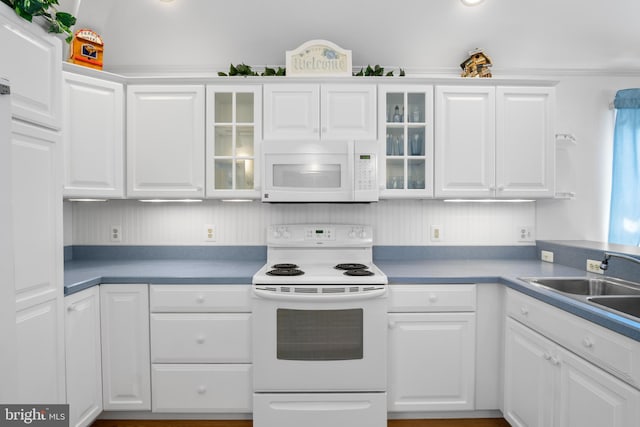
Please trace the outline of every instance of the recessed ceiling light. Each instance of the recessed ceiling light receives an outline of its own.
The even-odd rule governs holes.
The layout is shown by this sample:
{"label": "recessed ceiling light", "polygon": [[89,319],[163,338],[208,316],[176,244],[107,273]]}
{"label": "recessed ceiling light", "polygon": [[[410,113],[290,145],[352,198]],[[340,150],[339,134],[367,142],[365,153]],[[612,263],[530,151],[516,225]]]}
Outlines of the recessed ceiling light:
{"label": "recessed ceiling light", "polygon": [[474,6],[479,4],[483,2],[485,0],[461,0],[464,5],[469,6]]}

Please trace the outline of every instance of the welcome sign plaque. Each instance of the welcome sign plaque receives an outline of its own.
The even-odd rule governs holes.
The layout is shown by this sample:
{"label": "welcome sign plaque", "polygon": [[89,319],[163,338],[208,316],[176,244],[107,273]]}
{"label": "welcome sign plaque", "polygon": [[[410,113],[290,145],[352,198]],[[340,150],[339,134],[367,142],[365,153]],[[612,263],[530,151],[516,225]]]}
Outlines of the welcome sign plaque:
{"label": "welcome sign plaque", "polygon": [[323,76],[352,76],[352,55],[351,50],[346,50],[327,40],[312,40],[304,43],[294,50],[286,51],[286,72],[287,76],[319,77]]}

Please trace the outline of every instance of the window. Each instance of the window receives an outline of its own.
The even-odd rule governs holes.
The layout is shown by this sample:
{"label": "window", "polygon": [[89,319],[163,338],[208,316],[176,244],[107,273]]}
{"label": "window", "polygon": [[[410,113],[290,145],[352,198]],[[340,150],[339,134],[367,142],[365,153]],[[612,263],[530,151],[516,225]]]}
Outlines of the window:
{"label": "window", "polygon": [[616,110],[616,119],[614,131],[614,146],[611,202],[609,234],[609,242],[613,243],[640,246],[640,89],[627,89],[618,91],[614,103]]}

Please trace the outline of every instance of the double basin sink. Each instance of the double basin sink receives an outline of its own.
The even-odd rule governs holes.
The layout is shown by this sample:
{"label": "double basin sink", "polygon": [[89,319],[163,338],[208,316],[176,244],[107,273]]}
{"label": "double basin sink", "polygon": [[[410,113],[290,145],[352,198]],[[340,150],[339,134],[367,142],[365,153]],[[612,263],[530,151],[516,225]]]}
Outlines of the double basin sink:
{"label": "double basin sink", "polygon": [[576,278],[534,277],[524,277],[520,279],[533,285],[548,289],[612,312],[630,317],[640,322],[640,283],[636,283],[614,278],[602,278],[580,277]]}

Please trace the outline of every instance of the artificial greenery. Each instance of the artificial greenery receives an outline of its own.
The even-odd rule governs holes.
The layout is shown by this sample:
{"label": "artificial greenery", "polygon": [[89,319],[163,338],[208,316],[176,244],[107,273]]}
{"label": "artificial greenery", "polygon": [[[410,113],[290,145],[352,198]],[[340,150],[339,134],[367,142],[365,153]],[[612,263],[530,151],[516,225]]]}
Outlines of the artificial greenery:
{"label": "artificial greenery", "polygon": [[231,63],[228,74],[223,72],[218,72],[218,76],[286,76],[286,68],[278,67],[277,69],[266,67],[263,72],[259,73],[253,70],[251,66],[242,63],[235,66]]}
{"label": "artificial greenery", "polygon": [[[218,72],[218,76],[286,76],[286,68],[278,67],[277,69],[266,67],[263,72],[259,73],[253,70],[251,66],[242,63],[237,65],[230,64],[229,73],[222,72]],[[369,65],[365,68],[361,68],[359,72],[353,74],[353,76],[394,76],[394,71],[390,71],[385,74],[384,68],[383,68],[376,64],[373,68]],[[401,67],[399,70],[399,76],[405,76],[405,72]]]}
{"label": "artificial greenery", "polygon": [[76,18],[72,15],[68,13],[58,11],[55,6],[59,5],[58,0],[0,0],[16,11],[17,15],[32,23],[33,17],[41,16],[49,23],[49,27],[48,31],[52,33],[64,33],[67,35],[66,40],[68,44],[73,39],[73,35],[71,28],[76,22]]}
{"label": "artificial greenery", "polygon": [[[389,71],[385,75],[384,68],[377,65],[373,67],[367,65],[366,69],[361,68],[359,72],[353,74],[353,76],[394,76],[394,71]],[[399,76],[405,76],[405,72],[401,67],[399,71]]]}

